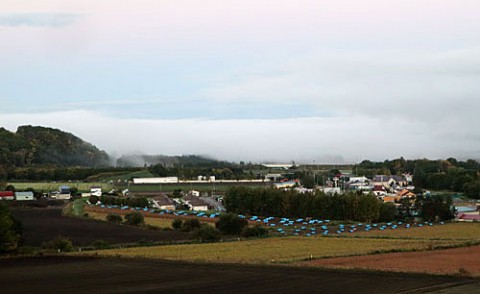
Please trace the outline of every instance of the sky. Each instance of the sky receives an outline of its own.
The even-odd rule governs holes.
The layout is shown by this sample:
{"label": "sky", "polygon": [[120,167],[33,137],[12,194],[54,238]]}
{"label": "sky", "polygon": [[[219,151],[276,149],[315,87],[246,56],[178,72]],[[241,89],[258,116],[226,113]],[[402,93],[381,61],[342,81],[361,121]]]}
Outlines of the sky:
{"label": "sky", "polygon": [[14,132],[19,125],[37,125],[58,128],[76,135],[115,156],[126,154],[162,154],[167,155],[200,154],[231,161],[327,163],[359,162],[364,159],[379,160],[399,158],[480,158],[480,7],[478,0],[195,0],[2,0],[0,6],[0,125]]}

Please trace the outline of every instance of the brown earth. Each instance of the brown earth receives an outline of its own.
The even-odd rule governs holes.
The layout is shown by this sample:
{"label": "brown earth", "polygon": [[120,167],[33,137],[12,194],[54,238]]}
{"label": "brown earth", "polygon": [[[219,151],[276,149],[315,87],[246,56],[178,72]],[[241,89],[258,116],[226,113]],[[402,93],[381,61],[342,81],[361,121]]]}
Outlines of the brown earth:
{"label": "brown earth", "polygon": [[151,260],[118,259],[51,256],[44,257],[6,259],[0,260],[0,282],[2,294],[17,293],[71,293],[197,293],[227,293],[231,294],[240,293],[310,293],[370,293],[422,293],[444,291],[444,293],[457,293],[456,288],[473,294],[480,281],[462,277],[435,276],[420,274],[381,273],[294,267],[208,264],[174,262]]}
{"label": "brown earth", "polygon": [[95,220],[62,216],[60,208],[12,208],[12,214],[23,224],[23,232],[22,236],[24,246],[39,246],[59,236],[70,238],[75,246],[87,246],[98,240],[103,240],[110,244],[114,244],[135,243],[141,241],[168,242],[177,242],[188,239],[188,233],[173,231],[151,230],[130,226]]}
{"label": "brown earth", "polygon": [[374,255],[349,257],[322,259],[313,261],[303,262],[303,265],[327,267],[332,268],[365,269],[386,271],[409,272],[420,272],[436,274],[458,274],[462,275],[480,277],[480,246],[474,246],[470,247],[458,248],[419,252],[397,253],[380,254]]}

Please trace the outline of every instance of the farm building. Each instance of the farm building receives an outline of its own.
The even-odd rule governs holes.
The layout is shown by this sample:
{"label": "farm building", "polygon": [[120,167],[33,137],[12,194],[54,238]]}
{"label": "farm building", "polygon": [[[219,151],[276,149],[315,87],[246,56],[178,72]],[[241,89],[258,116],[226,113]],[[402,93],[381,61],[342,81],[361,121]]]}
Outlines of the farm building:
{"label": "farm building", "polygon": [[134,178],[133,181],[134,184],[153,184],[172,183],[178,183],[178,177],[157,177],[153,178]]}
{"label": "farm building", "polygon": [[153,206],[160,209],[165,210],[175,210],[175,204],[172,199],[171,200],[168,196],[161,194],[163,195],[158,195],[153,198],[152,199]]}
{"label": "farm building", "polygon": [[188,194],[194,196],[198,197],[200,196],[200,192],[195,190],[192,190],[188,192]]}
{"label": "farm building", "polygon": [[463,222],[480,222],[480,212],[468,213],[464,213],[460,212],[462,213],[458,213],[457,220]]}
{"label": "farm building", "polygon": [[15,196],[14,192],[10,191],[0,191],[0,200],[14,200],[15,198]]}
{"label": "farm building", "polygon": [[287,181],[278,183],[274,183],[274,187],[278,189],[285,189],[290,188],[298,184],[297,181],[293,180],[291,181]]}
{"label": "farm building", "polygon": [[70,188],[69,186],[60,186],[59,189],[59,193],[62,194],[69,194],[71,193]]}
{"label": "farm building", "polygon": [[190,210],[197,211],[207,211],[208,209],[208,204],[199,197],[197,197],[192,195],[188,195],[184,197],[185,204],[186,203],[187,204]]}
{"label": "farm building", "polygon": [[35,200],[33,192],[29,191],[25,192],[15,192],[15,200],[20,201],[30,201]]}
{"label": "farm building", "polygon": [[93,186],[94,187],[90,187],[90,195],[99,197],[102,196],[102,189],[101,187]]}

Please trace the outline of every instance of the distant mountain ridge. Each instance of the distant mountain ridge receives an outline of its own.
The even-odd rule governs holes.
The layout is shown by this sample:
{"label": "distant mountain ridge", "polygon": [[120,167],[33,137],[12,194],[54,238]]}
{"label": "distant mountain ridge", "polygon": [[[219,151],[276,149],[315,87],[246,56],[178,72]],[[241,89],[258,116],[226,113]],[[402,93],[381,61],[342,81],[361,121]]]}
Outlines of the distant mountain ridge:
{"label": "distant mountain ridge", "polygon": [[73,134],[56,129],[44,127],[27,125],[18,127],[16,133],[8,131],[4,128],[0,128],[0,165],[15,166],[49,165],[58,166],[74,166],[95,167],[110,166],[110,159],[108,154],[89,143],[84,141]]}

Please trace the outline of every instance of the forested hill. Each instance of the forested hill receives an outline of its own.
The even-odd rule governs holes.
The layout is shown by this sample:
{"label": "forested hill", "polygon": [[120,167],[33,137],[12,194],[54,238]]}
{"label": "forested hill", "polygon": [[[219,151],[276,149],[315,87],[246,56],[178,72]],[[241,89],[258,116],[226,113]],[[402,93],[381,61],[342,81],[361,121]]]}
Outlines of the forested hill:
{"label": "forested hill", "polygon": [[109,157],[107,153],[100,150],[92,144],[86,142],[72,134],[57,129],[34,126],[19,126],[16,133],[14,133],[0,127],[0,165],[11,166],[50,165],[57,166],[81,166],[96,167],[109,165]]}

